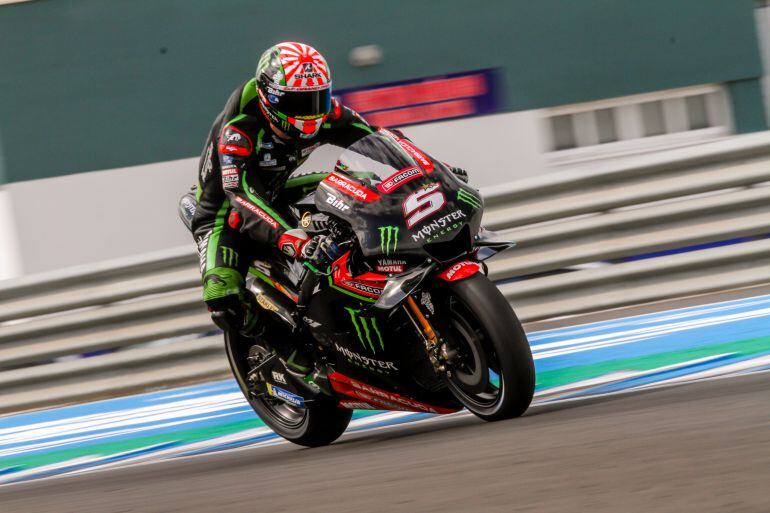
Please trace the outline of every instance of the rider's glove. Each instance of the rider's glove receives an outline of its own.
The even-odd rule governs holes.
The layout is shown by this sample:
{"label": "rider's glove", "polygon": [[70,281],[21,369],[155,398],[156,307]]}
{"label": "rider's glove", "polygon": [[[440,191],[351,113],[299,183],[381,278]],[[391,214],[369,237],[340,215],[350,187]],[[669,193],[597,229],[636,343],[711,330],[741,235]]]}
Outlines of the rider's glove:
{"label": "rider's glove", "polygon": [[319,264],[325,261],[333,260],[337,255],[338,250],[336,246],[328,236],[324,235],[316,235],[311,238],[304,230],[298,229],[293,229],[283,233],[279,238],[278,243],[279,249],[288,256],[314,264]]}
{"label": "rider's glove", "polygon": [[450,169],[453,174],[460,180],[467,184],[469,180],[468,174],[464,169],[457,167],[451,167]]}

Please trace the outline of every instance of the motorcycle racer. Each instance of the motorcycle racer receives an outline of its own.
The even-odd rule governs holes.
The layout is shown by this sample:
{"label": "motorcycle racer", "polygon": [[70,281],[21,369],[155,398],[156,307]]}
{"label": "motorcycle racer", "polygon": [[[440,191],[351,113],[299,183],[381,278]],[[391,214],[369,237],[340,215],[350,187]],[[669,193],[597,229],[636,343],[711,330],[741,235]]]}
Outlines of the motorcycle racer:
{"label": "motorcycle racer", "polygon": [[[190,225],[198,248],[203,284],[203,298],[212,313],[213,321],[223,329],[238,331],[247,336],[257,335],[259,326],[257,313],[245,291],[245,276],[256,252],[278,248],[286,255],[311,264],[325,258],[323,236],[309,237],[304,231],[287,224],[280,193],[288,177],[321,145],[330,144],[346,147],[376,130],[354,111],[332,97],[332,83],[330,69],[324,57],[311,46],[296,42],[284,42],[271,47],[260,56],[255,76],[238,87],[231,95],[212,125],[200,158],[194,208],[190,209],[191,197],[183,198],[180,204],[182,211],[194,211]],[[309,372],[295,352],[289,360],[298,372]],[[464,171],[456,169],[456,174],[463,180]]]}

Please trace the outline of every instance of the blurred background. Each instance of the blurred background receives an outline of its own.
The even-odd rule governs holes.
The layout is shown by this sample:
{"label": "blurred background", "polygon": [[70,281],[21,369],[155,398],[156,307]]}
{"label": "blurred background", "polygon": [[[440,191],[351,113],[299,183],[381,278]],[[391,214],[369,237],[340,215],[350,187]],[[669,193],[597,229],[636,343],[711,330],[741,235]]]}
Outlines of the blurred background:
{"label": "blurred background", "polygon": [[[770,18],[765,3],[748,0],[664,0],[510,1],[476,5],[457,0],[398,3],[336,0],[318,3],[291,0],[279,2],[176,0],[137,2],[89,0],[2,1],[0,28],[0,279],[192,244],[175,213],[177,199],[195,179],[197,157],[210,124],[233,89],[253,74],[257,58],[266,47],[283,40],[302,40],[317,47],[330,61],[336,93],[371,121],[388,126],[409,126],[407,134],[437,157],[470,170],[474,185],[484,187],[573,167],[767,129],[767,103],[763,98]],[[302,169],[327,169],[337,150],[318,152]]]}
{"label": "blurred background", "polygon": [[[767,422],[770,346],[770,2],[751,0],[392,0],[259,1],[247,0],[0,0],[0,486],[1,511],[256,511],[365,511],[624,511],[770,511],[766,490],[770,469]],[[349,432],[329,448],[306,451],[280,444],[247,404],[231,375],[219,332],[201,300],[200,274],[192,238],[177,217],[177,200],[194,183],[203,140],[232,90],[253,76],[259,54],[278,41],[310,43],[330,61],[335,94],[373,123],[399,128],[436,158],[466,169],[484,197],[484,225],[519,245],[489,262],[489,275],[524,323],[537,369],[535,402],[523,419],[484,425],[465,412],[439,418],[420,413],[356,411]],[[319,148],[297,172],[330,170],[340,148]],[[116,468],[151,460],[158,465]],[[58,480],[24,481],[73,473]]]}

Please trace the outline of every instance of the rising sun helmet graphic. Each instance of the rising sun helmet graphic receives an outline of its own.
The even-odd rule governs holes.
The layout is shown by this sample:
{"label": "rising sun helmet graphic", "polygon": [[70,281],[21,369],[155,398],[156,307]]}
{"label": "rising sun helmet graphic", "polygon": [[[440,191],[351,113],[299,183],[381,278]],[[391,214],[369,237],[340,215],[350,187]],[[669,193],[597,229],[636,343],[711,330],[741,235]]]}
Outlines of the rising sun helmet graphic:
{"label": "rising sun helmet graphic", "polygon": [[262,54],[256,72],[256,80],[261,110],[274,125],[291,136],[308,139],[317,135],[331,108],[332,83],[329,67],[323,56],[311,46],[296,42],[284,42],[273,46]]}

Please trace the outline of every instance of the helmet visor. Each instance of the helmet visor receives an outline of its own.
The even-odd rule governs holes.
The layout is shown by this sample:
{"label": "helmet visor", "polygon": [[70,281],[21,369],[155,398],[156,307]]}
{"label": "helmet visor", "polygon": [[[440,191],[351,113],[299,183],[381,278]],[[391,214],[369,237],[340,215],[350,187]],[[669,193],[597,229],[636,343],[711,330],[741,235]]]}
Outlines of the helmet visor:
{"label": "helmet visor", "polygon": [[331,87],[326,89],[314,91],[275,91],[283,94],[279,96],[275,94],[268,94],[267,98],[271,107],[282,114],[291,117],[317,117],[328,113],[331,108]]}

